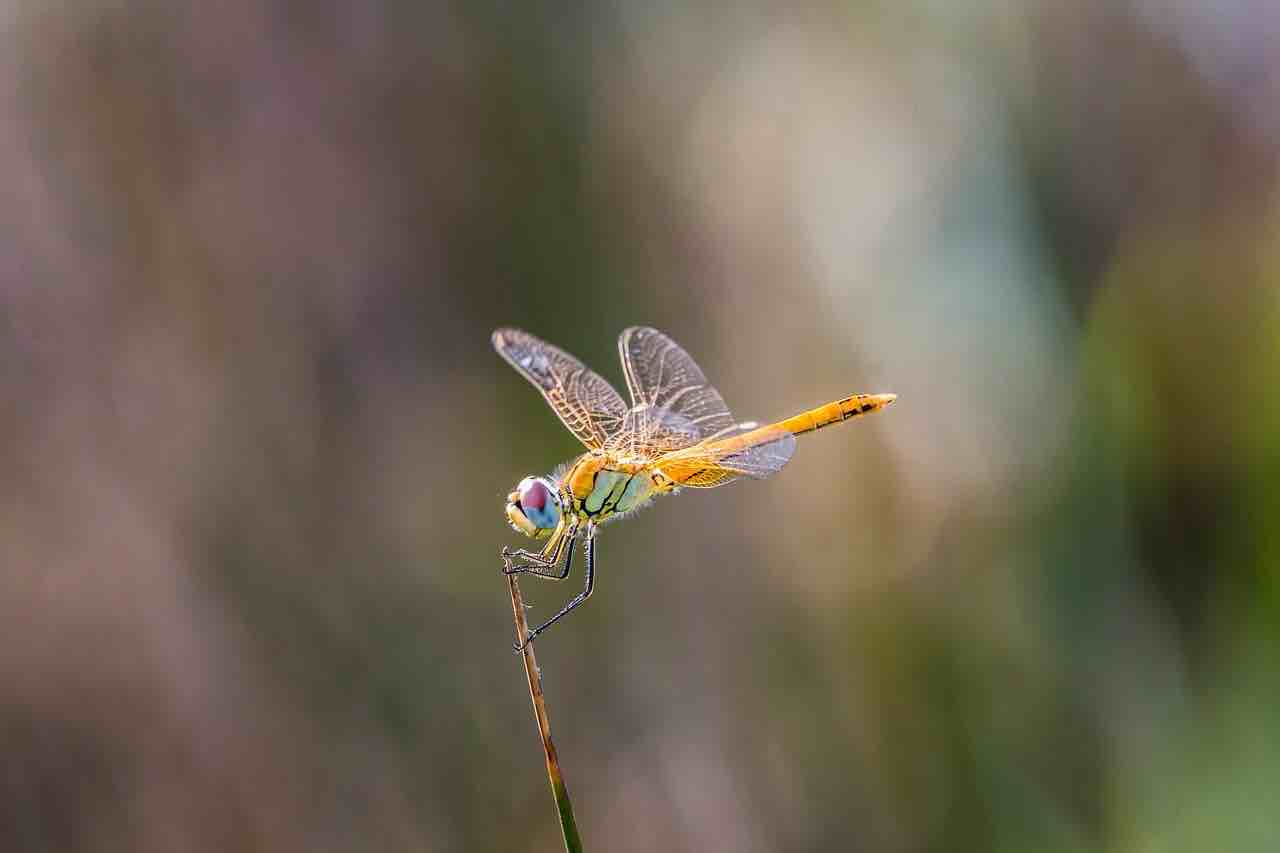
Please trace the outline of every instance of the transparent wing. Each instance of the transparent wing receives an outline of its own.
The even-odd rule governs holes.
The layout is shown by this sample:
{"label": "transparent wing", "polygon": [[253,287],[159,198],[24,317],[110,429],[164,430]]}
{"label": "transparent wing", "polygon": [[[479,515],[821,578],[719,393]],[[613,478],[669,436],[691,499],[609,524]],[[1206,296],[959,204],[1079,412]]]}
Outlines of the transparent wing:
{"label": "transparent wing", "polygon": [[623,428],[606,444],[606,449],[635,457],[650,458],[697,444],[703,438],[697,429],[682,416],[648,406],[639,406],[628,411],[623,421]]}
{"label": "transparent wing", "polygon": [[628,413],[628,407],[616,390],[605,380],[574,357],[532,335],[517,329],[503,328],[493,332],[492,340],[495,350],[539,390],[565,426],[589,449],[600,449],[623,428],[623,422]]}
{"label": "transparent wing", "polygon": [[670,479],[682,486],[705,488],[715,487],[743,477],[763,479],[777,472],[791,459],[796,447],[796,437],[787,430],[772,427],[756,428],[745,424],[730,431],[726,437],[709,440],[665,454],[655,461],[654,466]]}
{"label": "transparent wing", "polygon": [[612,449],[627,450],[635,454],[669,451],[728,434],[737,428],[734,417],[722,398],[689,354],[662,332],[646,327],[633,327],[624,330],[619,339],[619,350],[626,380],[632,400],[632,407]]}

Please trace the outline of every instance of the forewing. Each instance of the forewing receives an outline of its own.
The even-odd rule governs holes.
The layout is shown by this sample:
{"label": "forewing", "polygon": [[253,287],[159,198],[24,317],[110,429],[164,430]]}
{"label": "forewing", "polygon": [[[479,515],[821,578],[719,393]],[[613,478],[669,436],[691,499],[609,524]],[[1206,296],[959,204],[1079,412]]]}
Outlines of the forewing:
{"label": "forewing", "polygon": [[619,351],[632,402],[627,426],[619,436],[619,442],[631,442],[630,449],[638,453],[654,450],[659,451],[687,446],[708,438],[725,434],[736,426],[734,417],[718,392],[708,381],[703,372],[689,354],[665,334],[649,327],[633,327],[624,330],[619,339]]}
{"label": "forewing", "polygon": [[589,449],[602,449],[609,439],[621,430],[629,408],[616,390],[604,379],[573,356],[534,336],[518,329],[502,328],[493,332],[492,339],[495,350],[538,389],[565,426]]}
{"label": "forewing", "polygon": [[624,418],[622,430],[610,440],[606,449],[632,456],[650,458],[695,445],[703,438],[695,426],[682,416],[645,405],[630,409]]}
{"label": "forewing", "polygon": [[765,430],[756,429],[748,431],[752,438],[750,443],[735,442],[732,437],[708,441],[661,456],[653,465],[678,485],[698,488],[715,487],[743,477],[763,479],[777,472],[791,459],[796,447],[796,437],[786,430]]}

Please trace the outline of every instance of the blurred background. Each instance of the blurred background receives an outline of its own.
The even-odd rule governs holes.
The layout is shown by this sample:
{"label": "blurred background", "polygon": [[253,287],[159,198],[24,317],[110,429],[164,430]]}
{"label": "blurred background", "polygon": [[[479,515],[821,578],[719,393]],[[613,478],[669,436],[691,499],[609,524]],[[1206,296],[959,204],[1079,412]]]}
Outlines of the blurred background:
{"label": "blurred background", "polygon": [[[507,490],[581,450],[532,389],[490,350],[492,328],[517,324],[577,354],[621,387],[614,340],[623,326],[652,323],[686,344],[742,419],[773,419],[854,392],[897,391],[890,412],[809,437],[776,479],[681,495],[601,534],[596,598],[537,643],[556,737],[589,851],[1263,851],[1280,842],[1280,265],[1276,195],[1280,124],[1280,7],[1263,2],[891,3],[508,3],[6,0],[0,14],[0,849],[20,851],[556,851],[560,842],[498,565]],[[580,588],[525,583],[538,620]]]}

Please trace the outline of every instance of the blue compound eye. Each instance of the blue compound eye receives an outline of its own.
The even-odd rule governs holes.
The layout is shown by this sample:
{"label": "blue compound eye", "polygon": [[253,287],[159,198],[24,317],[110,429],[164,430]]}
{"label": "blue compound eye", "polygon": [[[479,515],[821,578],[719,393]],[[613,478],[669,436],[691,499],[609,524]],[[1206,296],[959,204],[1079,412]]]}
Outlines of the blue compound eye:
{"label": "blue compound eye", "polygon": [[517,491],[520,510],[528,520],[538,528],[547,529],[555,527],[559,521],[558,497],[544,481],[538,478],[527,478],[520,483]]}
{"label": "blue compound eye", "polygon": [[522,482],[519,491],[520,506],[527,511],[531,510],[538,511],[543,509],[550,499],[550,491],[537,479],[529,478]]}

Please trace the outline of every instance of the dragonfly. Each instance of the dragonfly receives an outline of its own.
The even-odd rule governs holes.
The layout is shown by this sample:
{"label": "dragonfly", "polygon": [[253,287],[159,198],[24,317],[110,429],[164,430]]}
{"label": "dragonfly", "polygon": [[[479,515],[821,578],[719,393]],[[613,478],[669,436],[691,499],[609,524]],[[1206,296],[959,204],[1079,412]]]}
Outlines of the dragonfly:
{"label": "dragonfly", "polygon": [[504,572],[564,581],[569,575],[577,540],[583,539],[585,587],[560,610],[514,646],[517,652],[589,598],[594,590],[596,533],[603,524],[633,514],[656,498],[686,488],[713,488],[744,478],[764,479],[778,472],[792,457],[798,436],[885,408],[896,400],[895,393],[854,394],[767,425],[738,421],[692,357],[668,336],[650,327],[629,327],[622,332],[617,345],[630,398],[629,405],[610,383],[573,356],[523,330],[502,327],[491,334],[496,352],[539,390],[560,421],[585,447],[587,451],[549,475],[524,477],[506,499],[507,522],[517,532],[546,544],[539,550],[501,548]]}

